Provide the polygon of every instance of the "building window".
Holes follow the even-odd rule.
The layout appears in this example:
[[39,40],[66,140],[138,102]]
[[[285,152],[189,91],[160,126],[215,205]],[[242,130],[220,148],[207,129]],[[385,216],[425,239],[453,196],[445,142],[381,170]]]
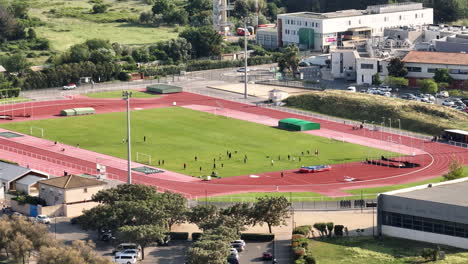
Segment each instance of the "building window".
[[468,70],[456,69],[450,69],[449,72],[451,74],[466,75],[468,75]]
[[421,13],[421,18],[425,17],[424,16],[424,13]]
[[415,18],[417,19],[418,18],[418,14],[415,14]]
[[84,190],[84,193],[86,193],[88,192],[87,188],[84,188],[83,192]]
[[385,225],[427,232],[467,238],[468,238],[468,225],[466,224],[458,223],[427,218],[415,216],[396,213],[383,211],[382,214],[382,224]]
[[368,64],[362,63],[361,65],[361,69],[374,69],[374,65],[372,64]]
[[351,25],[351,20],[349,20],[348,23],[348,25]]
[[402,20],[402,16],[400,14],[399,18],[400,22]]
[[429,73],[435,73],[437,70],[437,68],[428,68],[427,71]]
[[306,20],[305,25],[307,28],[308,23]]
[[359,24],[361,24],[361,19],[359,19]]
[[407,67],[408,72],[422,72],[422,68],[420,67]]

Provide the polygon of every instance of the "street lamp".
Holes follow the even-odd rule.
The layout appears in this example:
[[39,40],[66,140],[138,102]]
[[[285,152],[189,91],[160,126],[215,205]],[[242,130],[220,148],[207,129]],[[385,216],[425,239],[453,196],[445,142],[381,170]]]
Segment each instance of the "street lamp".
[[248,32],[247,26],[248,18],[244,18],[244,80],[244,98],[247,99],[248,97],[248,80],[247,69],[248,65],[247,52],[247,35],[249,31]]
[[127,109],[127,140],[128,168],[127,167],[128,173],[128,184],[132,184],[131,165],[131,152],[130,125],[130,99],[132,95],[132,91],[122,91],[122,96],[124,101],[125,100],[127,104],[126,103]]

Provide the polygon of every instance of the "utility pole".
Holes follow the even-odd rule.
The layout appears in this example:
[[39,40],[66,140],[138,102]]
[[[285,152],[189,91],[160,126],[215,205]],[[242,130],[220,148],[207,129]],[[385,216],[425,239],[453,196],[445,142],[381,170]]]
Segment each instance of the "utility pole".
[[244,98],[247,99],[248,97],[248,79],[247,74],[248,68],[247,51],[247,35],[249,31],[248,32],[247,25],[247,18],[244,18],[244,75],[245,79],[244,88]]
[[130,123],[130,99],[132,95],[132,92],[127,91],[123,91],[122,94],[123,100],[127,101],[126,102],[127,112],[127,140],[128,168],[127,166],[128,174],[128,184],[132,184],[131,165],[131,142]]

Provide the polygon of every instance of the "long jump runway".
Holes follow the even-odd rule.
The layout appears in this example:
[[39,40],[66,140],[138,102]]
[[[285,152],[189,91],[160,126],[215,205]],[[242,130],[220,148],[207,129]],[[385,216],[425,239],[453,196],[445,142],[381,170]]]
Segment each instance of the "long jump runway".
[[[448,165],[454,156],[464,164],[468,164],[468,150],[443,144],[428,142],[419,139],[396,135],[381,131],[377,133],[366,129],[355,130],[349,125],[282,112],[205,96],[183,92],[178,94],[165,95],[159,98],[132,99],[131,108],[143,109],[172,107],[174,102],[178,106],[258,123],[274,127],[279,119],[294,117],[321,123],[321,130],[306,132],[315,135],[402,153],[406,155],[405,160],[421,164],[419,168],[402,169],[359,163],[350,163],[333,165],[333,170],[314,174],[300,174],[293,171],[283,171],[283,178],[278,170],[259,174],[254,177],[247,175],[218,179],[206,182],[174,172],[167,171],[162,174],[150,174],[134,173],[133,182],[154,186],[162,190],[169,190],[181,193],[190,198],[247,192],[315,192],[331,196],[347,195],[342,190],[399,184],[421,180],[440,176],[448,170]],[[75,173],[91,173],[96,171],[96,162],[105,164],[110,178],[126,182],[127,175],[125,161],[98,153],[70,146],[55,146],[53,142],[25,135],[17,138],[0,138],[0,149],[1,157],[35,169],[49,168],[59,172],[63,170]],[[0,120],[0,123],[39,119],[60,118],[58,114],[62,109],[80,107],[94,107],[97,113],[119,112],[126,111],[125,101],[118,99],[92,99],[78,96],[70,100],[44,102],[22,103],[0,110],[0,115],[13,115],[15,120]],[[382,138],[394,138],[393,143],[382,141]],[[345,176],[357,179],[354,181],[345,181]]]

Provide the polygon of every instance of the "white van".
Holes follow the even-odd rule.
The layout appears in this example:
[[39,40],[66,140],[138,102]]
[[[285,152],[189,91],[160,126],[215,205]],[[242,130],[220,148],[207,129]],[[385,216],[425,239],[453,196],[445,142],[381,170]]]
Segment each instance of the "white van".
[[356,87],[352,86],[351,86],[346,89],[346,90],[350,92],[356,92]]
[[115,263],[128,264],[132,264],[137,263],[137,256],[134,254],[119,254],[115,256],[114,255],[113,262]]

